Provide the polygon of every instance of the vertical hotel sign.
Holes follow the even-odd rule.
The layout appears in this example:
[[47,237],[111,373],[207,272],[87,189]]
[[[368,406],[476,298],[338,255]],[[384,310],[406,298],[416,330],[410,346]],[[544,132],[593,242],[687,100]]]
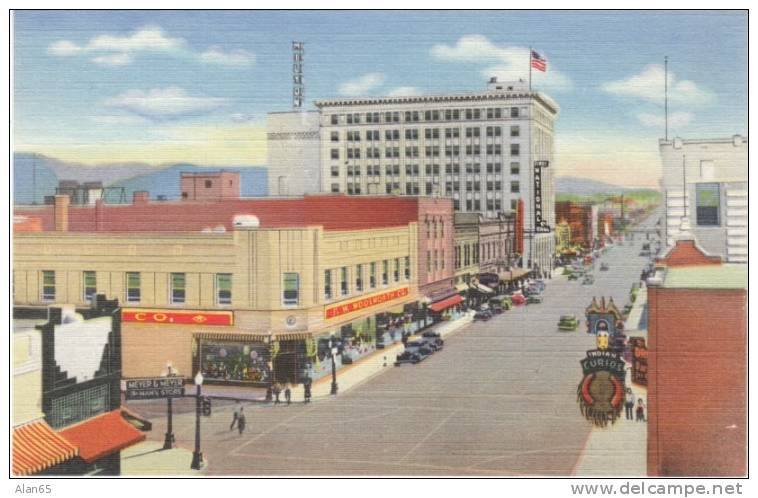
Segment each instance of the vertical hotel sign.
[[543,218],[542,213],[542,169],[548,167],[549,163],[550,162],[542,160],[543,161],[535,161],[534,172],[533,176],[534,180],[533,190],[534,204],[534,231],[537,233],[550,233],[550,228],[547,223]]
[[329,319],[385,303],[407,296],[409,293],[409,287],[403,287],[371,296],[342,303],[329,307],[325,308],[325,318]]

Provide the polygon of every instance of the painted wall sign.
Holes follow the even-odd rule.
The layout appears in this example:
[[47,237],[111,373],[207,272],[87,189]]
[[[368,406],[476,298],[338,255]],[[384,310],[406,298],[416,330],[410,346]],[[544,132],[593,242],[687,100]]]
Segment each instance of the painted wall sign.
[[362,298],[328,307],[325,310],[325,318],[330,319],[356,311],[375,306],[407,296],[409,293],[409,287],[403,287],[371,296]]
[[233,312],[214,312],[183,310],[162,310],[140,309],[123,309],[121,317],[123,322],[150,323],[180,324],[189,325],[216,325],[229,326],[233,325]]

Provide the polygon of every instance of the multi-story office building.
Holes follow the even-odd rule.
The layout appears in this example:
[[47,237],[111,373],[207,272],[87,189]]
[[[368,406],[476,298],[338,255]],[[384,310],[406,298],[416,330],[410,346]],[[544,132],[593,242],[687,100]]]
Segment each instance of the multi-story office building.
[[718,139],[687,139],[675,138],[669,141],[661,140],[659,146],[663,166],[662,187],[665,202],[666,214],[664,218],[666,244],[671,247],[682,232],[683,222],[686,232],[691,233],[703,249],[711,255],[718,256],[728,262],[747,262],[748,256],[747,238],[748,224],[748,142],[747,137],[736,135],[730,138]]
[[322,191],[355,195],[389,194],[442,196],[451,197],[457,212],[480,212],[487,218],[496,218],[499,212],[515,211],[518,200],[524,199],[525,239],[522,266],[547,270],[551,268],[554,249],[554,233],[535,233],[535,212],[541,213],[543,220],[550,228],[554,228],[553,125],[559,109],[556,103],[543,93],[529,90],[525,83],[501,83],[491,81],[487,91],[457,94],[372,98],[352,98],[316,101],[315,105],[320,111],[320,187]]
[[314,111],[298,111],[272,112],[267,115],[267,147],[268,193],[273,196],[296,195],[319,192],[321,171],[319,157],[320,144],[319,133],[319,113]]

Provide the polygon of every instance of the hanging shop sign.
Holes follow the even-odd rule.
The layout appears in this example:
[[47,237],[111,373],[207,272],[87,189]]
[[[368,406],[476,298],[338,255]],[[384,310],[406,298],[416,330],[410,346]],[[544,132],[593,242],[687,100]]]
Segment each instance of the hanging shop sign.
[[534,199],[533,203],[534,207],[534,231],[537,233],[550,233],[551,230],[547,223],[547,221],[543,219],[542,208],[542,168],[548,167],[548,161],[535,161],[534,172],[533,176],[534,184],[533,195]]
[[409,295],[409,287],[401,288],[346,302],[341,303],[325,308],[325,318],[330,319],[364,309],[374,307]]
[[640,337],[632,337],[629,341],[629,345],[632,355],[632,382],[639,385],[647,386],[647,381],[648,349],[647,350],[645,339]]
[[179,398],[185,395],[182,378],[174,377],[160,377],[158,378],[148,378],[132,379],[126,380],[126,400],[140,400],[170,398]]
[[216,325],[229,326],[233,325],[233,312],[217,312],[182,310],[164,310],[142,309],[134,309],[124,308],[121,316],[122,322],[151,323],[178,324],[193,325]]
[[598,349],[587,351],[586,358],[581,361],[583,377],[577,389],[577,398],[582,415],[598,427],[604,427],[615,422],[621,413],[625,397],[625,362],[620,355],[608,349],[608,332],[600,331],[597,336],[597,343]]

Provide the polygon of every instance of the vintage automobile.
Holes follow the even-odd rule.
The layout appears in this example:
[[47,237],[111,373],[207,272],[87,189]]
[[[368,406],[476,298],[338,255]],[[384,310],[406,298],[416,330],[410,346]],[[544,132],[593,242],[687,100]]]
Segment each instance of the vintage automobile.
[[558,325],[558,329],[564,331],[574,331],[578,328],[579,324],[579,320],[577,319],[575,315],[561,315],[559,319]]
[[416,364],[425,358],[415,352],[407,350],[396,356],[396,360],[394,364],[396,366],[400,366],[401,364],[408,363]]
[[490,304],[489,308],[492,314],[494,315],[498,314],[502,314],[504,311],[503,307],[498,303],[494,303],[496,304]]
[[510,296],[512,302],[514,306],[520,306],[526,304],[526,298],[523,294],[516,292],[518,293],[514,293]]
[[579,280],[580,276],[583,274],[579,272],[573,272],[568,276],[568,280]]
[[602,263],[600,266],[600,271],[608,271],[609,269],[609,265],[606,263]]
[[426,341],[419,339],[418,340],[408,341],[405,346],[405,350],[413,352],[419,355],[423,359],[431,355],[435,351],[431,349]]
[[493,316],[492,312],[488,309],[484,309],[484,310],[477,311],[474,316],[474,321],[487,321],[493,317]]
[[542,296],[538,294],[533,294],[528,296],[526,300],[527,304],[540,304],[544,301],[543,300]]
[[595,280],[593,275],[591,274],[586,274],[582,282],[583,285],[593,285]]
[[426,331],[421,334],[423,340],[431,344],[435,345],[437,351],[438,350],[442,349],[444,345],[444,341],[441,336],[438,332],[430,331]]
[[502,310],[510,310],[513,306],[510,296],[500,295],[489,299],[489,303],[490,307],[500,306]]

